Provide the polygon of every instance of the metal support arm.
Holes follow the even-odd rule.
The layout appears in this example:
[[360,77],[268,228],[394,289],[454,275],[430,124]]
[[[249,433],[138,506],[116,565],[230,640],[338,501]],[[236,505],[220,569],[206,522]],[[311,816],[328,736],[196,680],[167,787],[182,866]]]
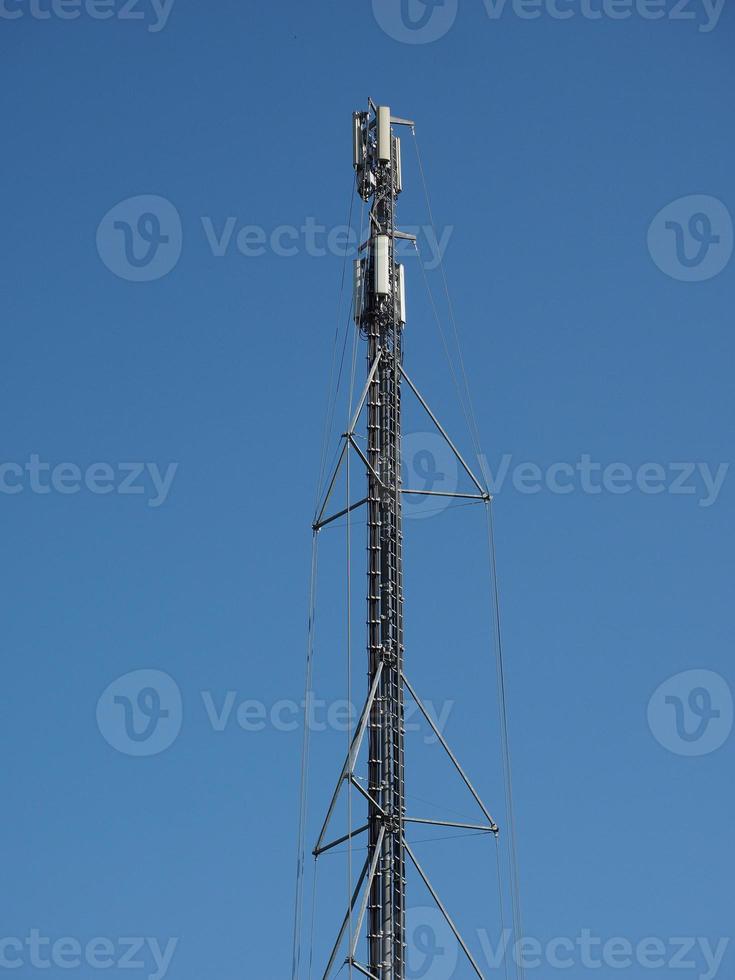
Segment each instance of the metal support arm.
[[468,947],[432,885],[408,843],[404,840],[404,845],[406,852],[411,860],[438,907],[451,929],[466,956],[480,980],[485,980],[484,976],[481,971]]
[[470,478],[481,494],[483,499],[490,499],[490,495],[482,485],[474,474],[425,400],[417,388],[406,373],[400,364],[399,369],[403,377],[445,440]]
[[347,757],[338,781],[318,840],[315,848],[317,852],[323,845],[325,836],[338,799],[340,790],[344,780],[352,775],[357,757],[363,740],[382,674],[382,664],[378,669]]
[[404,674],[403,679],[404,684],[451,760],[465,784],[491,825],[492,832],[498,832],[499,828],[471,782],[437,726],[417,694]]

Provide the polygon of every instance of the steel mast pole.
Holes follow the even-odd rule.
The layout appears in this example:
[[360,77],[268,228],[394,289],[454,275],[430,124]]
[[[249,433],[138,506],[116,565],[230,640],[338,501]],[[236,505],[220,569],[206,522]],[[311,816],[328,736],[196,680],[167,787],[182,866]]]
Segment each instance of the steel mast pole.
[[[367,833],[367,856],[321,980],[331,980],[346,942],[346,964],[371,980],[406,980],[406,876],[407,858],[424,882],[479,980],[485,979],[471,951],[405,838],[405,827],[414,824],[467,829],[497,835],[500,829],[407,677],[404,662],[404,627],[402,498],[405,493],[427,493],[489,504],[491,497],[465,461],[402,365],[402,336],[406,318],[404,266],[397,262],[396,242],[416,239],[396,228],[396,200],[402,189],[401,144],[392,127],[414,123],[392,116],[389,108],[369,102],[368,110],[353,113],[353,145],[358,194],[370,205],[369,234],[355,263],[353,308],[356,327],[366,342],[368,371],[364,389],[356,405],[333,473],[318,504],[313,525],[314,533],[363,506],[367,507],[367,623],[368,695],[313,850],[314,858]],[[405,695],[412,697],[484,817],[484,823],[459,823],[407,814],[405,804]],[[401,488],[401,389],[403,380],[478,491],[459,493]],[[367,471],[367,496],[332,514],[327,511],[342,466],[352,450],[360,457]],[[367,823],[331,840],[329,831],[344,785],[356,789],[368,804]],[[354,774],[364,742],[368,741],[367,785]],[[367,444],[364,452],[354,433],[364,410],[367,416]],[[295,933],[294,980],[298,980],[300,941],[297,917]],[[362,936],[366,941],[368,963],[358,962],[357,952]],[[300,876],[296,910],[302,895]],[[299,876],[304,871],[300,852]]]
[[366,256],[356,267],[356,320],[367,341],[368,373],[381,357],[369,387],[367,402],[368,555],[367,608],[369,688],[379,676],[378,691],[369,724],[368,813],[368,858],[381,848],[370,890],[367,923],[370,973],[381,980],[405,980],[405,852],[403,840],[404,805],[403,581],[401,503],[401,338],[405,304],[402,267],[396,263],[396,198],[401,189],[400,142],[393,136],[390,108],[372,106],[369,112],[355,114],[355,164],[360,195],[371,202],[370,238],[366,245]]

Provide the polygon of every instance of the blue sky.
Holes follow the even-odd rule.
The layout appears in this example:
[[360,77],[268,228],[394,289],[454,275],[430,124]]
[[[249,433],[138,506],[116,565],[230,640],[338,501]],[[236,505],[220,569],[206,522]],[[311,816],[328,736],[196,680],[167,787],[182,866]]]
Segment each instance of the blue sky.
[[[525,932],[544,946],[536,976],[554,975],[547,942],[567,937],[576,949],[565,976],[667,974],[677,969],[672,937],[692,937],[682,977],[726,977],[733,971],[732,928],[732,774],[733,291],[734,135],[725,104],[735,80],[733,8],[705,2],[452,3],[431,10],[396,2],[246,3],[99,4],[4,1],[0,13],[4,150],[0,164],[3,249],[2,466],[4,709],[2,972],[12,976],[112,976],[281,980],[289,976],[300,746],[294,706],[302,700],[311,530],[327,386],[344,267],[337,240],[352,200],[350,113],[372,98],[415,120],[489,475],[496,478],[495,510]],[[415,684],[446,718],[446,734],[504,825],[482,511],[468,507],[413,514],[406,528],[407,660]],[[347,697],[344,631],[344,528],[323,532],[315,693],[325,702],[313,733],[309,841],[345,752],[337,702]],[[500,931],[494,855],[475,838],[415,845],[480,959]],[[406,366],[469,458],[473,454],[416,256],[407,255]],[[409,733],[412,803],[424,813],[474,813],[424,728]],[[413,881],[412,916],[446,953],[412,952],[412,975],[430,980],[471,977]],[[407,478],[454,480],[420,413],[406,403]],[[315,974],[336,927],[347,886],[344,856],[325,858],[316,928]],[[417,230],[430,265],[432,237],[410,133],[406,133],[401,224]],[[618,936],[633,947],[629,966],[585,966],[579,940],[585,930],[605,943]],[[353,581],[353,701],[364,693],[362,571]],[[426,275],[448,330],[439,270]],[[703,939],[724,955],[709,969]],[[353,549],[362,560],[362,526],[354,524]],[[335,429],[344,429],[343,386]]]

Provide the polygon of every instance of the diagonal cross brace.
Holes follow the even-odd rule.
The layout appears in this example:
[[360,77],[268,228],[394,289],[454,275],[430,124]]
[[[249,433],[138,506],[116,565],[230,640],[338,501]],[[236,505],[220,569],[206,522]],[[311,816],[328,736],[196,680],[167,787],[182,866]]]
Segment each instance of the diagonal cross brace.
[[327,829],[336,806],[342,784],[346,779],[352,776],[355,764],[369,720],[370,715],[377,693],[384,664],[380,663],[359,723],[349,751],[334,792],[315,850],[317,853],[322,847]]
[[351,962],[354,958],[357,940],[367,908],[372,884],[377,870],[377,866],[380,859],[383,840],[386,829],[382,826],[372,858],[368,858],[364,865],[347,912],[335,944],[322,980],[327,980],[336,960],[339,949],[350,926],[353,913],[363,885],[367,877],[367,882],[354,935],[351,939],[351,945],[347,962]]
[[405,675],[403,673],[403,681],[409,693],[417,705],[451,760],[465,784],[491,825],[489,829],[496,834],[499,828],[471,782],[437,726]]
[[340,946],[348,929],[351,917],[357,903],[363,883],[368,873],[370,860],[367,858],[364,864],[350,902],[349,907],[344,919],[337,938],[331,953],[329,961],[323,976],[323,980],[327,980],[336,960]]
[[485,980],[484,976],[452,919],[447,911],[418,861],[408,842],[404,839],[404,845],[406,852],[411,860],[442,914],[450,927],[462,949],[477,975],[480,980]]
[[418,389],[411,380],[399,363],[399,371],[429,416],[472,481],[479,491],[483,499],[488,500],[490,496],[487,490],[481,484],[460,453]]
[[316,528],[323,525],[322,519],[332,494],[348,448],[354,434],[355,429],[380,363],[382,356],[382,350],[379,350],[376,356],[368,376],[368,379],[347,432],[342,436],[344,443],[324,497],[322,504],[317,513],[313,526]]
[[364,893],[357,923],[351,940],[348,961],[350,964],[354,961],[360,934],[370,898],[372,886],[376,875],[378,863],[382,853],[382,847],[386,832],[385,825],[382,825],[376,843],[366,887]]
[[317,531],[333,523],[339,519],[350,514],[364,505],[368,502],[369,498],[365,497],[338,512],[333,514],[328,518],[322,519],[313,525],[313,530]]
[[382,349],[379,349],[369,372],[368,377],[356,410],[349,427],[348,434],[351,435],[354,433],[358,420],[363,408],[379,366],[382,356]]
[[343,843],[350,841],[359,836],[369,829],[369,825],[366,824],[354,830],[353,830],[346,834],[314,851],[314,856],[318,857]]
[[380,980],[372,973],[365,967],[354,959],[352,959],[347,962],[362,975],[368,978],[368,980]]

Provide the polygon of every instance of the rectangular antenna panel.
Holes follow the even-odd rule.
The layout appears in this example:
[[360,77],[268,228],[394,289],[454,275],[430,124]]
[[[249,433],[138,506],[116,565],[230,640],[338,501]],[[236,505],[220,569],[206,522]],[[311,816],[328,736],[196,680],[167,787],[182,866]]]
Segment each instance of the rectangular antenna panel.
[[359,324],[362,314],[364,298],[364,281],[365,263],[363,259],[358,259],[354,261],[353,296],[353,309],[355,322]]
[[378,160],[382,162],[390,162],[392,145],[391,116],[390,108],[382,106],[377,109],[377,128]]
[[363,128],[362,123],[361,114],[357,112],[353,114],[353,164],[355,168],[363,166],[364,160]]
[[377,295],[388,296],[391,292],[389,264],[390,266],[390,237],[386,235],[377,235],[374,240],[375,244],[374,265],[374,290]]
[[402,263],[397,266],[398,292],[398,321],[404,326],[406,322],[406,305],[405,282],[405,267]]

